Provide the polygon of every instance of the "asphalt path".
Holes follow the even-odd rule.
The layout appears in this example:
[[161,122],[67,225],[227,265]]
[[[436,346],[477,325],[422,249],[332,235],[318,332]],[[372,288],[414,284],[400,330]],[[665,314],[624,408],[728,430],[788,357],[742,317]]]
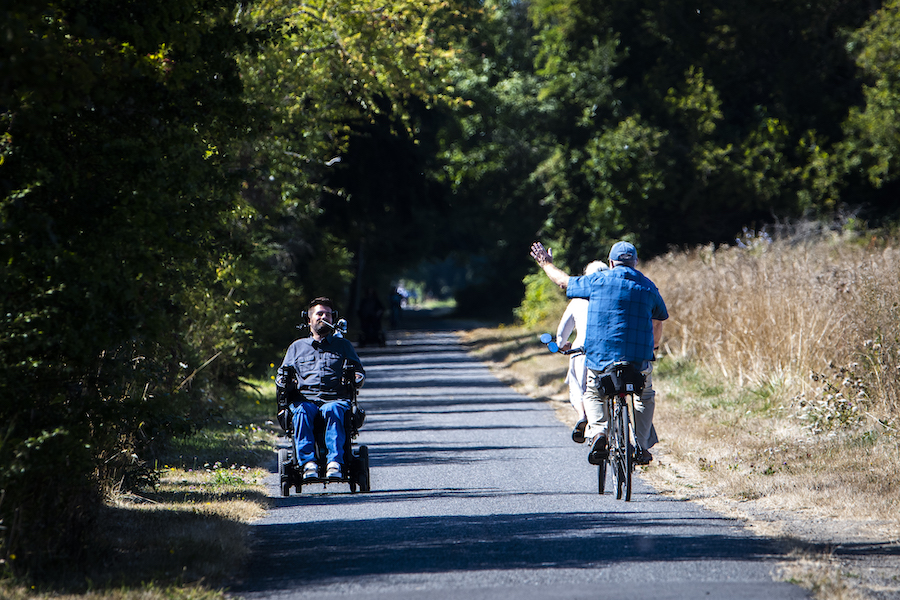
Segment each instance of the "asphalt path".
[[597,468],[587,463],[587,445],[576,445],[548,405],[514,392],[462,347],[453,331],[396,331],[385,348],[359,350],[369,377],[359,397],[368,417],[357,441],[370,449],[371,493],[350,493],[348,484],[305,486],[302,493],[282,499],[274,472],[269,481],[274,507],[253,527],[253,553],[246,570],[235,578],[229,594],[250,600],[322,598],[393,599],[495,599],[618,598],[663,600],[672,598],[789,599],[810,597],[801,588],[776,580],[779,564],[790,559],[777,541],[753,536],[734,521],[687,502],[659,495],[638,477],[630,503],[597,493]]

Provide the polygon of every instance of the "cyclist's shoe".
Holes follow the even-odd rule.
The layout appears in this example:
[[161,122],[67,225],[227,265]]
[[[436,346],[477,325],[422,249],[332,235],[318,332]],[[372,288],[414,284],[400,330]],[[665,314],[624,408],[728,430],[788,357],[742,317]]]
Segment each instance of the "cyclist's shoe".
[[647,449],[642,449],[636,453],[635,460],[636,465],[648,465],[653,459],[652,455]]
[[588,456],[588,462],[594,465],[598,465],[608,458],[609,454],[606,435],[601,434],[601,435],[596,436],[592,444],[591,450]]
[[572,432],[572,437],[573,441],[579,444],[584,443],[585,440],[584,433],[587,423],[586,418],[581,418],[576,424]]

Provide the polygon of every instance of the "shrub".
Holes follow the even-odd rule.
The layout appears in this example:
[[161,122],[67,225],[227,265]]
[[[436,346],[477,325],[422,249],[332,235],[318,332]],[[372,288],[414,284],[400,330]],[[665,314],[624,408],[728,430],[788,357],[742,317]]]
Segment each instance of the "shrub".
[[565,294],[541,271],[524,277],[525,289],[525,296],[520,306],[513,311],[516,317],[524,326],[533,326],[544,322],[553,317],[558,318],[564,312],[567,301]]

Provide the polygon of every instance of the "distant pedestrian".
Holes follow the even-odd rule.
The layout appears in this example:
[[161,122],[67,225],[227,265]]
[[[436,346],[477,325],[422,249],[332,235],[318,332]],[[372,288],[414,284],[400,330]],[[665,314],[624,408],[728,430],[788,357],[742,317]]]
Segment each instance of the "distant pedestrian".
[[391,320],[391,327],[394,329],[400,328],[402,321],[402,317],[404,298],[399,287],[395,287],[392,291],[390,298]]

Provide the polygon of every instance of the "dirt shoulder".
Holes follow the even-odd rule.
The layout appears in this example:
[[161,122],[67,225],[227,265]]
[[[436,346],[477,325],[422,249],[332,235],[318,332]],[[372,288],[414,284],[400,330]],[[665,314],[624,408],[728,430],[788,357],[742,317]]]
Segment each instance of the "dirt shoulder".
[[698,503],[713,511],[742,521],[746,528],[761,536],[779,539],[792,550],[797,559],[794,563],[783,565],[782,577],[800,583],[816,593],[815,597],[825,599],[848,599],[865,598],[879,599],[900,598],[900,545],[898,541],[896,521],[875,519],[866,517],[852,518],[836,516],[827,507],[793,510],[783,506],[790,501],[766,496],[755,499],[737,499],[716,493],[715,488],[693,463],[672,456],[664,441],[655,448],[655,461],[641,473],[642,478],[663,494]]
[[[682,393],[657,377],[653,383],[658,392],[655,421],[661,440],[653,449],[655,461],[641,470],[641,477],[663,494],[698,503],[716,512],[743,521],[746,527],[762,536],[779,539],[792,550],[797,559],[784,565],[778,577],[799,583],[823,599],[900,599],[900,520],[891,500],[872,486],[880,479],[889,487],[896,475],[875,467],[875,459],[862,460],[840,455],[840,445],[816,446],[791,426],[782,428],[756,416],[698,419],[696,410],[688,410],[672,399]],[[463,332],[462,339],[476,355],[490,365],[498,377],[526,395],[550,402],[561,422],[573,426],[575,419],[563,381],[566,358],[552,355],[535,343],[535,333],[512,328],[484,329]],[[814,454],[835,450],[836,457],[816,460]],[[868,483],[852,486],[857,479]]]

